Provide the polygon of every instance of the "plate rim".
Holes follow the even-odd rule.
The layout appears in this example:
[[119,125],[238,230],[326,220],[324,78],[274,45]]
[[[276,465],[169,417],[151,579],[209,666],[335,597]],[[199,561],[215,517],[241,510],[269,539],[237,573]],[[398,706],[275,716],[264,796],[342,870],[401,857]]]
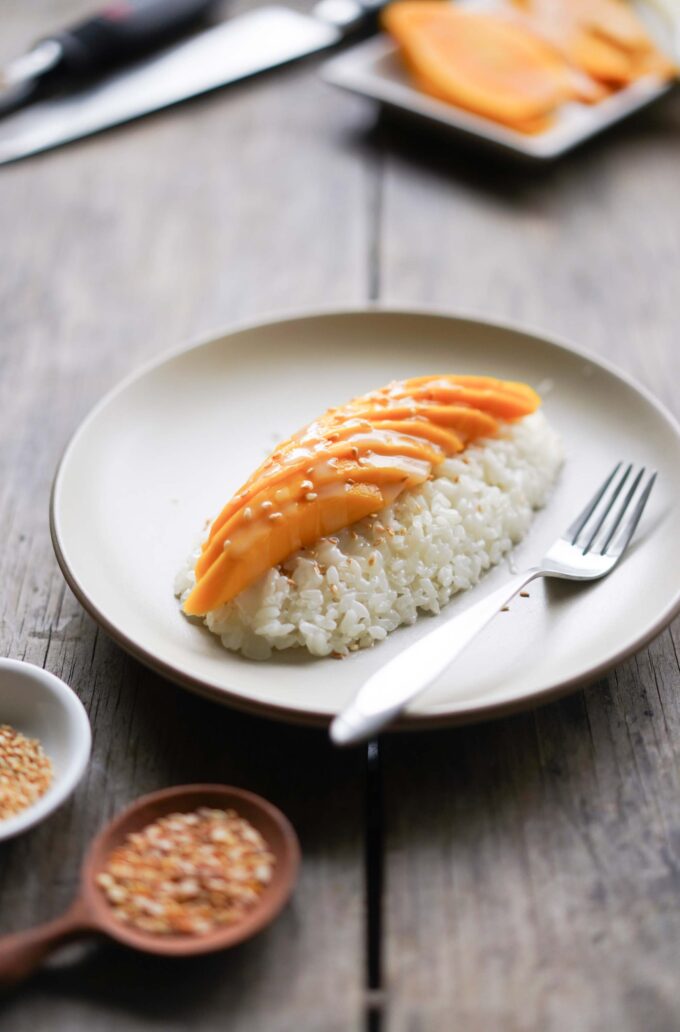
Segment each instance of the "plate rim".
[[[72,451],[101,411],[130,386],[150,373],[184,355],[245,332],[297,321],[348,316],[384,316],[427,317],[471,323],[533,338],[601,368],[643,397],[680,440],[680,423],[664,404],[644,385],[636,383],[633,377],[610,361],[571,343],[568,339],[528,324],[489,317],[476,310],[450,310],[444,306],[425,304],[384,304],[369,301],[365,303],[273,311],[264,318],[249,318],[210,332],[152,358],[126,375],[100,398],[82,419],[66,443],[56,467],[49,496],[49,528],[53,549],[63,577],[83,609],[125,652],[168,680],[198,695],[248,714],[290,724],[327,728],[333,718],[328,713],[245,698],[230,688],[212,686],[150,652],[120,629],[99,610],[70,568],[60,539],[57,509],[63,476]],[[491,700],[457,712],[406,713],[397,720],[389,731],[417,731],[479,723],[538,707],[567,695],[578,687],[593,684],[604,674],[643,648],[667,627],[680,612],[680,584],[675,594],[663,611],[632,640],[584,673],[556,682],[530,695],[503,701]]]

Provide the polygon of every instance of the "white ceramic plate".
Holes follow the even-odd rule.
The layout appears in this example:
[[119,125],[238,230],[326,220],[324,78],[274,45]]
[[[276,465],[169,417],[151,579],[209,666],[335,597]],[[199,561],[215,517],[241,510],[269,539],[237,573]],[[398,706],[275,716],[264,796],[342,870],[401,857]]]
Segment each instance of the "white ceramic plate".
[[326,81],[345,90],[376,100],[397,112],[439,127],[451,133],[473,138],[521,158],[540,162],[554,160],[667,93],[671,86],[653,75],[639,80],[595,105],[587,105],[575,102],[562,105],[551,128],[537,135],[527,135],[429,96],[413,86],[394,43],[386,36],[379,36],[344,51],[324,64],[320,72]]
[[[362,681],[399,650],[433,627],[437,618],[422,617],[414,627],[401,629],[375,648],[338,662],[285,652],[262,664],[228,653],[208,631],[183,619],[173,592],[173,579],[207,520],[218,511],[275,442],[329,407],[395,378],[442,371],[489,374],[527,381],[544,392],[546,413],[564,436],[569,458],[552,499],[512,558],[518,566],[531,564],[577,512],[617,459],[624,458],[658,468],[659,481],[628,557],[611,577],[587,588],[564,584],[532,585],[529,599],[518,598],[418,703],[404,722],[410,726],[458,722],[534,704],[594,677],[657,634],[680,607],[680,541],[673,525],[672,507],[680,489],[680,429],[652,399],[614,371],[573,349],[514,329],[430,313],[370,310],[298,317],[239,330],[168,357],[120,385],[87,417],[68,447],[55,479],[51,516],[54,545],[65,576],[84,606],[125,649],[173,680],[228,704],[293,721],[325,723],[345,704]],[[504,565],[491,572],[478,587],[454,600],[445,612],[463,608],[500,583],[509,570]]]

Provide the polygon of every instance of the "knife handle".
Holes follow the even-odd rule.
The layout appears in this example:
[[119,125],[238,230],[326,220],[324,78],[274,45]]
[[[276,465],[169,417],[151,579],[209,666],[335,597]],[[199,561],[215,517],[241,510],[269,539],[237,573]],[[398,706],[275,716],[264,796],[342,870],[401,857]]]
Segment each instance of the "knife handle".
[[114,0],[96,15],[67,29],[49,36],[62,48],[58,71],[82,75],[92,74],[152,51],[189,28],[216,6],[217,0]]

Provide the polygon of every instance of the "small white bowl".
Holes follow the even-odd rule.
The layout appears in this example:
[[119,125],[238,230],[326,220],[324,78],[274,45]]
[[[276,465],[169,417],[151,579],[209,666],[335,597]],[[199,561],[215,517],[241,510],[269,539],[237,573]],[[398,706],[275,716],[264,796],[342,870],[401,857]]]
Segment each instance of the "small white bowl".
[[0,724],[9,724],[26,736],[38,739],[52,762],[53,778],[51,786],[39,800],[15,816],[0,821],[0,841],[17,835],[42,821],[62,804],[73,791],[83,775],[89,758],[91,746],[91,732],[88,717],[82,704],[73,691],[59,678],[37,666],[16,660],[0,659]]

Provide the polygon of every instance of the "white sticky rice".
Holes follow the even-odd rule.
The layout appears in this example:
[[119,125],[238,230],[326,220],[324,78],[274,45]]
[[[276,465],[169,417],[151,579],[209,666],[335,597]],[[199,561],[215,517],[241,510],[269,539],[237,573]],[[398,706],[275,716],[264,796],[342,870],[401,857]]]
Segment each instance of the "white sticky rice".
[[[563,459],[562,443],[540,411],[514,424],[504,424],[498,437],[477,443],[437,467],[437,475],[418,489],[404,494],[391,507],[301,551],[268,572],[229,603],[205,616],[204,622],[226,648],[254,659],[268,659],[272,651],[302,646],[315,656],[342,655],[373,645],[402,624],[413,624],[420,611],[437,614],[456,592],[470,588],[524,536],[530,525],[533,510],[544,506]],[[200,549],[177,578],[175,593],[184,599],[195,583],[193,568]]]

